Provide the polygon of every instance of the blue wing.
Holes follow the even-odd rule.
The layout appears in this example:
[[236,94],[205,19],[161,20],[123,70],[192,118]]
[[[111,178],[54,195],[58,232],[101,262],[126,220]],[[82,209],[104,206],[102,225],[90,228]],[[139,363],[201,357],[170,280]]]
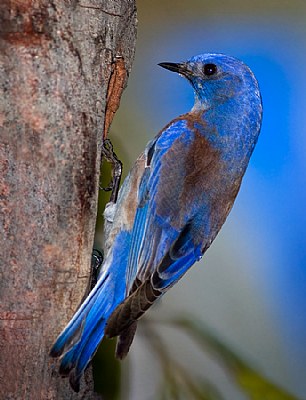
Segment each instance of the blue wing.
[[[127,270],[127,297],[124,302],[117,307],[107,322],[105,334],[111,337],[120,334],[142,315],[153,303],[160,296],[181,278],[184,273],[202,256],[205,240],[211,228],[209,224],[209,202],[205,200],[205,190],[203,183],[209,174],[209,165],[215,165],[212,161],[216,155],[205,139],[200,141],[196,135],[195,130],[189,127],[185,116],[174,123],[152,142],[148,146],[145,151],[146,157],[146,170],[142,178],[139,189],[138,202],[131,239],[131,244]],[[207,224],[202,223],[207,219]]]

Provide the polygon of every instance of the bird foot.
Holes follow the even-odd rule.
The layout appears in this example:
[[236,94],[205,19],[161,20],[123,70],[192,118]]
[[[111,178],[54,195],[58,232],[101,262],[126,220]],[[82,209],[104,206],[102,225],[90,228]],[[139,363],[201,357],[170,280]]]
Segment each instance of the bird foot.
[[106,160],[111,163],[112,167],[112,180],[107,187],[100,187],[101,190],[108,191],[113,191],[110,198],[110,202],[116,203],[117,200],[120,183],[122,172],[122,163],[114,152],[112,143],[109,139],[105,139],[102,143],[102,151],[101,149],[102,154],[101,158]]

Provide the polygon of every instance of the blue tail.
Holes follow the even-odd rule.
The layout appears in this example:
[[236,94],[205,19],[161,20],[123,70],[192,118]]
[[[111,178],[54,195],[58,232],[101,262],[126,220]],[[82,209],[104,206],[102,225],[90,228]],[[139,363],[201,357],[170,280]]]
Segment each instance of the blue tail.
[[65,376],[70,375],[70,384],[75,391],[79,391],[80,379],[86,367],[94,355],[103,337],[106,323],[109,317],[114,310],[124,299],[124,288],[118,287],[118,282],[107,270],[101,275],[97,283],[85,301],[78,310],[71,321],[57,339],[50,352],[51,357],[58,357],[63,355],[60,367],[60,375]]

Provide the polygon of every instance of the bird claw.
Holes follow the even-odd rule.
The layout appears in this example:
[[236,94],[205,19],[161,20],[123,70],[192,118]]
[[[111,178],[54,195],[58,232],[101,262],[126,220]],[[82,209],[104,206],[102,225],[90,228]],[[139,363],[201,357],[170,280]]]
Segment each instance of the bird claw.
[[99,271],[104,259],[104,255],[103,252],[97,249],[93,249],[92,255],[91,266],[91,277],[90,275],[91,281],[91,286],[90,290],[96,285],[98,278]]
[[112,180],[110,184],[106,187],[100,187],[101,190],[108,191],[113,191],[110,198],[110,202],[116,203],[118,195],[120,183],[122,172],[122,163],[114,152],[112,143],[109,139],[105,139],[102,143],[102,147],[101,151],[102,157],[112,165]]
[[104,257],[103,252],[97,249],[93,249],[91,260],[90,277],[89,275],[88,283],[81,301],[77,308],[78,310],[88,296],[89,294],[96,284],[98,280],[99,271],[104,259]]

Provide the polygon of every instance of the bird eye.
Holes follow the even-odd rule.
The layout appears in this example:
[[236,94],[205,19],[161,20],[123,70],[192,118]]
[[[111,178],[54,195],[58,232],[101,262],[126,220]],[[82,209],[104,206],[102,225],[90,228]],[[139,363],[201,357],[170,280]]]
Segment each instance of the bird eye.
[[207,64],[205,64],[203,68],[203,71],[206,76],[211,76],[215,74],[216,74],[217,70],[217,66],[215,64],[209,63]]

